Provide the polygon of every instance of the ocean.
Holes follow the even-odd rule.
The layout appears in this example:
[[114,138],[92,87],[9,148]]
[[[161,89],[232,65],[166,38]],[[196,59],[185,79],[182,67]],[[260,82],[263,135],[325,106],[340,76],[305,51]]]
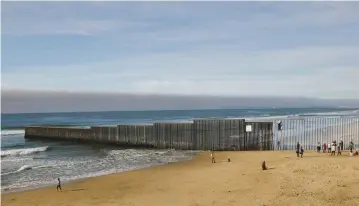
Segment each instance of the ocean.
[[111,112],[84,112],[62,113],[16,114],[1,114],[1,192],[7,192],[23,190],[56,184],[58,176],[65,184],[69,181],[88,177],[97,176],[159,165],[191,159],[198,151],[159,150],[141,149],[128,149],[116,147],[89,145],[84,145],[66,142],[52,142],[40,140],[24,140],[24,127],[30,125],[44,125],[65,126],[88,127],[94,125],[141,124],[157,122],[182,122],[200,118],[240,118],[265,120],[272,119],[281,119],[296,116],[308,117],[335,116],[359,116],[358,109],[338,108],[275,108],[271,109],[242,109],[206,110],[160,111],[133,111]]

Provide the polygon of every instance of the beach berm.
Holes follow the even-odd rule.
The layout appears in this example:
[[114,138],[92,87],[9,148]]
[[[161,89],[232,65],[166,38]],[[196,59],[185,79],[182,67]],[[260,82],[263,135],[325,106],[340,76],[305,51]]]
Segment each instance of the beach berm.
[[[318,153],[314,151],[307,151],[303,158],[297,158],[294,151],[250,151],[246,152],[215,152],[216,163],[212,165],[210,152],[203,152],[189,161],[159,166],[103,176],[84,179],[62,185],[63,192],[56,192],[56,185],[49,187],[13,193],[2,194],[2,206],[90,206],[94,205],[99,206],[187,206],[216,205],[220,206],[231,205],[351,205],[359,205],[359,157],[349,157],[348,151],[343,151],[343,156],[330,156],[325,153]],[[262,170],[261,163],[266,162],[267,170]],[[231,161],[227,161],[230,155]]]

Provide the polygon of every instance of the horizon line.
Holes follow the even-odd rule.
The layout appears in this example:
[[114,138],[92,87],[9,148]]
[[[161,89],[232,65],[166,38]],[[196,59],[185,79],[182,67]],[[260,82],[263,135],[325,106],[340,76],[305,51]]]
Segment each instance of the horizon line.
[[345,107],[345,108],[337,106],[338,107],[327,107],[323,106],[311,107],[272,107],[268,106],[270,107],[256,107],[236,108],[221,108],[201,109],[168,109],[170,110],[163,109],[143,110],[108,110],[88,111],[74,111],[54,112],[29,112],[13,113],[1,112],[1,115],[10,115],[31,114],[50,114],[71,113],[93,113],[124,112],[151,112],[172,111],[198,111],[219,110],[246,110],[251,109],[255,110],[268,109],[344,109],[341,111],[350,111],[359,109],[359,107]]

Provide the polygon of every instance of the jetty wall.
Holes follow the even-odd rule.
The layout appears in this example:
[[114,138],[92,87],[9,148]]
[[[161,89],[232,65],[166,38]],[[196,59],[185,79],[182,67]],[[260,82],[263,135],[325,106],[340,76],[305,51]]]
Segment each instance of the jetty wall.
[[[93,126],[89,128],[74,128],[46,126],[30,126],[25,128],[25,138],[29,139],[33,138],[53,140],[75,140],[91,142],[114,144],[114,145],[143,147],[164,148],[170,148],[188,150],[271,150],[274,148],[273,133],[273,122],[247,122],[243,119],[197,119],[192,122],[184,123],[162,122],[154,123],[150,125],[127,125],[105,126]],[[245,130],[251,127],[250,131]]]
[[[355,149],[359,149],[359,116],[349,117],[299,117],[276,119],[267,122],[261,121],[247,121],[243,119],[196,119],[191,122],[182,123],[164,122],[160,122],[147,125],[126,125],[104,126],[93,126],[89,128],[75,128],[44,126],[30,126],[25,128],[25,138],[38,138],[48,140],[54,140],[58,139],[67,140],[77,140],[90,142],[116,144],[121,146],[138,147],[171,148],[189,150],[284,150],[294,150],[298,141],[306,150],[315,150],[319,142],[321,145],[334,141],[343,141],[343,149],[348,149],[350,142],[354,143]],[[281,129],[278,128],[278,122],[281,122]]]

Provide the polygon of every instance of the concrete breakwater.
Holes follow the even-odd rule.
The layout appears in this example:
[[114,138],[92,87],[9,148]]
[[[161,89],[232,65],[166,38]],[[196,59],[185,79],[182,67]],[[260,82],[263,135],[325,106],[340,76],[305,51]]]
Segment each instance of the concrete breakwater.
[[64,127],[42,126],[29,126],[25,128],[25,139],[37,138],[47,140],[78,140],[88,142],[106,143],[123,146],[138,147],[169,148],[177,149],[194,150],[274,150],[273,137],[273,122],[247,122],[243,119],[199,119],[186,123],[154,123],[150,125],[128,125],[106,126],[93,126],[89,128],[76,128]]

